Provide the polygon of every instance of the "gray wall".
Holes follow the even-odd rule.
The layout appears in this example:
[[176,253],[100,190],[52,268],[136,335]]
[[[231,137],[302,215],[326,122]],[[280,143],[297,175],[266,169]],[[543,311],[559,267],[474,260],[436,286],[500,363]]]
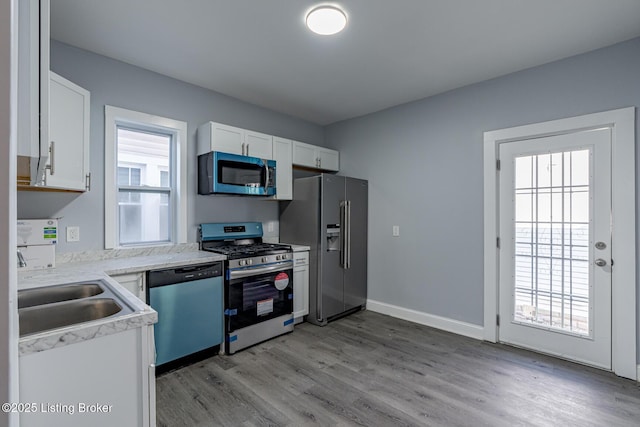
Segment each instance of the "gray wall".
[[66,226],[80,226],[80,243],[66,243],[63,237],[57,247],[57,253],[104,249],[104,105],[110,105],[181,120],[188,122],[188,208],[189,242],[196,242],[196,225],[203,222],[255,220],[260,221],[278,221],[278,202],[238,197],[197,195],[196,130],[199,125],[210,120],[323,146],[324,130],[320,126],[242,102],[236,99],[136,67],[57,42],[51,41],[51,69],[91,92],[91,166],[93,189],[85,194],[25,192],[18,192],[18,218],[61,217],[59,224],[63,234]]
[[[497,129],[631,106],[640,106],[640,37],[614,46],[505,76],[369,115],[331,125],[326,128],[326,145],[341,151],[341,174],[367,179],[370,183],[369,298],[395,305],[478,325],[483,325],[483,132]],[[392,237],[392,225],[400,225],[400,237]]]

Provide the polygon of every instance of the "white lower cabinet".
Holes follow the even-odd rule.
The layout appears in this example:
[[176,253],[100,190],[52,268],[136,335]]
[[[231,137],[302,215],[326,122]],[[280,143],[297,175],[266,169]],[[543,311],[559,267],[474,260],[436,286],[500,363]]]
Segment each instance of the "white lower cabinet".
[[122,427],[155,426],[155,379],[153,333],[153,325],[146,325],[141,327],[52,349],[20,356],[19,363],[19,403],[30,405],[29,410],[22,410],[20,416],[20,427],[76,426],[108,427],[117,426]]
[[120,284],[141,300],[141,301],[146,302],[146,274],[143,272],[139,273],[134,273],[115,275],[111,275],[110,277],[117,281]]
[[296,324],[303,322],[303,316],[307,315],[309,311],[309,251],[303,251],[301,252],[294,252],[294,285],[294,309],[294,320]]

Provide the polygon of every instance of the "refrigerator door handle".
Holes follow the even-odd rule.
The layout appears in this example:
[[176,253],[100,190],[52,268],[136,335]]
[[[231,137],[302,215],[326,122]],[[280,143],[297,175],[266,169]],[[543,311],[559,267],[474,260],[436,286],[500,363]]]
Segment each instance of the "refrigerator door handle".
[[340,232],[340,265],[342,268],[346,268],[347,262],[347,232],[348,228],[347,219],[347,201],[340,201],[340,219],[341,223]]
[[350,268],[351,258],[351,202],[350,200],[346,202],[346,220],[347,226],[345,234],[347,238],[346,249],[345,266],[346,270]]

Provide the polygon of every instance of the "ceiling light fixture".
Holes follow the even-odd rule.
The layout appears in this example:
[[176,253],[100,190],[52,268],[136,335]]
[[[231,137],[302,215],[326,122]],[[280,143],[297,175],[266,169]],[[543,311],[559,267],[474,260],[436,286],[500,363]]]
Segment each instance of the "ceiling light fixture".
[[309,29],[314,32],[321,35],[332,35],[341,31],[345,28],[347,21],[346,13],[336,6],[322,5],[311,10],[306,17],[306,24]]

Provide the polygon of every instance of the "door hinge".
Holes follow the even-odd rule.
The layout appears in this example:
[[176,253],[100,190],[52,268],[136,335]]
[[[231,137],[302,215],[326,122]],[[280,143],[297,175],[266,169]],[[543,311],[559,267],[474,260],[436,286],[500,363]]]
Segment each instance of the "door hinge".
[[498,249],[500,249],[500,239],[498,236],[496,239],[496,244]]
[[500,326],[500,316],[498,315],[496,315],[496,326]]
[[499,172],[501,169],[501,163],[499,159],[497,159],[496,162],[496,168]]
[[91,189],[91,173],[87,173],[85,177],[85,185],[86,191],[90,191]]

